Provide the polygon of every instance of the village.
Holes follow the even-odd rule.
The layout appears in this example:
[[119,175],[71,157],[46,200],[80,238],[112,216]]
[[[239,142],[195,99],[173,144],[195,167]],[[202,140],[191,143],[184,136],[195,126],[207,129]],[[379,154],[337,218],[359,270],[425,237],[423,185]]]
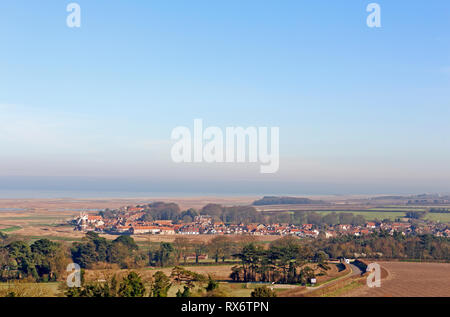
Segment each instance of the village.
[[286,236],[290,235],[305,238],[317,238],[321,236],[327,238],[332,238],[345,235],[350,236],[363,236],[382,231],[391,235],[400,234],[404,236],[429,234],[438,237],[450,237],[450,228],[447,224],[414,220],[405,217],[394,222],[368,221],[363,224],[344,224],[328,225],[306,224],[297,225],[286,223],[249,223],[231,224],[216,220],[211,215],[196,215],[191,222],[180,222],[172,220],[161,220],[143,221],[142,219],[145,214],[144,207],[124,207],[123,211],[118,217],[106,217],[84,213],[72,220],[71,223],[77,230],[86,232],[91,231],[116,235],[141,235],[145,234],[160,235],[223,235]]

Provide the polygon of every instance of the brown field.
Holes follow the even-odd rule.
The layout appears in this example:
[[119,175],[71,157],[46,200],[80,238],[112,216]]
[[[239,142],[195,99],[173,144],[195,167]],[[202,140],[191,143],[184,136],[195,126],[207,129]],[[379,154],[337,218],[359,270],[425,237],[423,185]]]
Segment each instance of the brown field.
[[[88,199],[78,198],[43,199],[0,199],[0,230],[6,230],[5,232],[33,239],[44,237],[55,240],[66,241],[76,241],[84,237],[83,233],[73,231],[71,227],[63,225],[69,220],[78,215],[81,210],[86,210],[90,213],[96,213],[100,210],[107,208],[116,208],[124,206],[133,206],[157,201],[174,202],[178,204],[182,210],[193,208],[199,209],[209,203],[218,203],[226,206],[239,205],[247,205],[262,197],[250,196],[233,197],[213,196],[204,196],[202,197],[153,197],[131,198],[92,198]],[[388,207],[373,211],[373,217],[382,218],[388,214],[384,212],[397,208],[406,208],[397,201],[373,201],[364,196],[353,195],[348,196],[303,196],[312,199],[325,201],[322,205],[286,205],[256,206],[257,210],[267,213],[291,210],[318,210],[327,211],[331,210],[352,212],[364,210],[363,215],[368,216],[371,208],[385,204],[395,204]],[[173,241],[174,236],[135,236],[136,241],[147,242]],[[270,241],[278,237],[265,236],[256,239]],[[201,236],[196,239],[209,240],[210,236]],[[433,216],[442,218],[446,214],[434,214]],[[109,239],[114,239],[115,236],[104,235]],[[416,208],[411,206],[407,208]]]
[[[155,272],[160,271],[164,272],[166,275],[170,276],[173,267],[167,267],[165,268],[143,268],[127,270],[122,270],[117,268],[103,269],[98,269],[86,270],[85,277],[87,281],[95,281],[100,279],[105,279],[114,275],[121,277],[125,276],[128,272],[132,271],[136,272],[141,276],[144,281],[150,281]],[[216,265],[212,266],[182,266],[187,270],[208,276],[209,275],[215,279],[223,281],[231,281],[229,276],[231,272],[231,267],[234,265]]]
[[386,279],[382,280],[381,288],[369,288],[364,285],[360,287],[341,294],[338,296],[351,297],[450,297],[450,263],[421,263],[399,262],[379,262],[380,265],[388,271],[389,275]]
[[[55,240],[68,241],[75,241],[81,239],[85,233],[75,231],[69,226],[64,226],[69,220],[80,214],[80,210],[89,210],[88,213],[97,213],[97,210],[108,208],[116,208],[124,206],[132,206],[156,201],[175,202],[184,210],[190,208],[195,208],[199,209],[209,203],[217,203],[229,206],[234,205],[248,205],[258,197],[195,197],[189,198],[163,197],[151,198],[126,198],[116,199],[112,198],[82,199],[0,199],[0,229],[5,229],[10,228],[15,230],[6,233],[34,239],[44,237]],[[143,242],[156,242],[165,241],[170,242],[174,240],[175,236],[154,235],[156,236],[143,235],[141,236],[135,236],[135,240]],[[197,238],[206,241],[213,237],[210,236],[201,236]],[[115,239],[117,236],[101,235],[109,239]],[[18,210],[6,210],[13,208]]]
[[42,199],[0,199],[0,208],[12,208],[35,209],[47,210],[62,209],[86,209],[95,208],[99,209],[110,208],[117,208],[122,206],[142,204],[159,201],[172,202],[178,203],[181,209],[196,208],[200,208],[209,203],[215,203],[227,206],[236,205],[248,205],[260,197],[253,196],[231,197],[202,196],[198,197],[153,197],[131,198],[92,198],[90,199],[76,198]]

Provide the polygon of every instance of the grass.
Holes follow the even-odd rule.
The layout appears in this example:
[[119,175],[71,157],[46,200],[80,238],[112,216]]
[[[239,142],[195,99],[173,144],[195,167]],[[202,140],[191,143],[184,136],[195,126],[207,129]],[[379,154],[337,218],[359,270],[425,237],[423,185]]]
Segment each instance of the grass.
[[45,297],[57,297],[60,292],[59,287],[62,282],[38,283],[24,283],[18,282],[16,283],[0,283],[0,294],[5,295],[10,292],[16,293],[16,296],[27,297],[36,297],[36,296],[40,297],[44,296]]
[[9,217],[4,217],[0,216],[0,220],[9,220],[7,221],[14,220],[59,220],[63,221],[62,220],[70,218],[71,217],[56,215],[54,216],[29,216],[17,217],[13,217],[7,216]]
[[82,241],[82,238],[67,237],[55,236],[22,236],[26,239],[34,240],[47,239],[55,241],[60,241],[77,242]]
[[[393,221],[398,218],[406,217],[406,212],[404,211],[354,211],[348,210],[350,211],[314,211],[322,215],[326,215],[334,212],[338,214],[341,213],[351,213],[355,215],[360,215],[364,217],[368,221],[378,220],[389,219]],[[427,213],[425,219],[435,221],[435,222],[450,223],[450,213]]]
[[375,208],[370,208],[366,210],[373,211],[385,211],[398,212],[405,211],[403,212],[414,211],[423,211],[427,210],[426,208],[412,207],[411,208],[405,207],[392,208],[382,207],[373,207]]
[[19,226],[13,226],[8,228],[2,229],[0,229],[0,232],[7,233],[13,232],[19,230],[23,228]]
[[341,288],[326,294],[322,295],[322,297],[336,297],[344,293],[362,286],[362,284],[358,281],[354,281]]
[[[247,288],[246,283],[239,283],[219,282],[219,289],[226,293],[229,297],[250,297],[252,292],[254,288],[261,285],[249,285]],[[202,290],[203,295],[204,294],[207,283],[195,283],[195,287],[191,291],[191,296],[198,296],[198,290]],[[172,285],[168,292],[168,297],[176,297],[177,290],[183,291],[183,285]]]
[[445,223],[450,223],[450,213],[428,213],[425,218],[425,219],[435,221],[435,222],[439,221]]
[[341,213],[351,213],[356,216],[356,215],[360,215],[364,217],[367,221],[378,220],[388,219],[393,220],[407,216],[405,212],[385,211],[354,211],[348,210],[350,211],[314,211],[323,215],[329,214],[334,212],[338,214]]
[[257,287],[259,287],[263,285],[270,285],[268,284],[248,283],[231,283],[223,282],[221,283],[220,284],[220,288],[226,292],[231,297],[249,297],[251,296],[251,292]]

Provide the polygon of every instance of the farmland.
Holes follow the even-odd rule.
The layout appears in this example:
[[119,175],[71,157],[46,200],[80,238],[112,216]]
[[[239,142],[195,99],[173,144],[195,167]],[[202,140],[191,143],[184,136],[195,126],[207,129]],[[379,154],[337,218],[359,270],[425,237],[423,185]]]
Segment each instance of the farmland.
[[[0,199],[0,231],[35,240],[40,237],[46,237],[53,240],[73,242],[78,241],[83,237],[83,233],[74,231],[72,227],[67,226],[67,222],[75,217],[83,210],[93,214],[100,210],[150,202],[151,198],[117,199],[24,199],[20,200]],[[360,197],[319,197],[325,204],[303,205],[282,205],[256,206],[257,210],[263,214],[276,214],[291,213],[297,210],[308,212],[316,212],[323,216],[333,212],[340,213],[350,213],[362,216],[367,221],[389,219],[393,221],[405,217],[408,211],[424,211],[431,207],[448,207],[448,204],[428,205],[412,205],[401,202],[386,200],[365,200]],[[219,203],[225,206],[240,205],[250,205],[256,197],[220,197],[166,198],[162,197],[154,200],[171,201],[178,203],[182,209],[191,208],[198,209],[209,203]],[[172,242],[175,237],[162,235],[146,235],[135,238],[140,245],[147,245],[164,241]],[[450,213],[427,213],[425,219],[443,223],[450,223]],[[267,236],[256,238],[263,241],[272,241],[274,237]],[[206,241],[212,237],[199,235],[198,239]],[[115,236],[102,235],[113,240]]]
[[379,262],[380,265],[388,271],[389,275],[382,283],[380,288],[369,288],[364,285],[358,288],[351,289],[347,292],[343,292],[340,296],[351,297],[433,297],[450,296],[450,264],[446,263],[423,263],[401,262]]
[[[351,297],[450,297],[450,263],[422,263],[400,262],[377,262],[388,271],[388,277],[383,279],[381,288],[369,288],[363,283],[356,281],[342,285],[342,287],[328,292],[327,296]],[[247,283],[233,283],[229,281],[229,273],[232,265],[214,265],[212,266],[189,266],[185,269],[206,275],[210,274],[221,281],[220,288],[231,297],[249,297],[251,292],[259,284]],[[14,284],[0,283],[0,294],[13,290],[25,296],[61,296],[61,290],[62,282],[58,283],[22,283]],[[292,285],[275,285],[274,290],[281,296],[298,296],[309,295],[306,289]],[[116,273],[123,276],[128,270],[113,271],[109,270],[87,270],[87,280],[102,279]],[[138,270],[144,281],[148,280],[157,270],[161,270],[170,276],[171,267],[162,269],[144,269]],[[173,285],[168,295],[173,297],[181,286]],[[329,279],[333,285],[333,276],[338,276],[332,272]],[[201,289],[204,285],[198,284],[195,289]],[[313,295],[314,290],[310,290]]]
[[[135,206],[151,199],[77,199],[33,200],[0,200],[0,232],[31,244],[43,237],[59,243],[66,248],[70,248],[73,242],[85,242],[85,232],[77,231],[67,223],[83,211],[92,215],[107,208],[120,208],[124,206]],[[362,281],[349,271],[337,270],[335,266],[324,275],[318,275],[317,283],[323,285],[328,283],[334,287],[328,290],[328,286],[314,289],[307,284],[281,284],[272,286],[279,296],[446,296],[450,296],[450,264],[435,263],[379,262],[390,273],[380,289],[368,289]],[[322,197],[324,204],[256,206],[257,211],[263,215],[294,214],[298,211],[324,216],[333,213],[347,213],[363,217],[362,222],[387,219],[402,223],[408,223],[407,212],[426,212],[424,219],[444,223],[450,223],[450,213],[441,213],[427,212],[432,208],[450,208],[450,204],[420,205],[401,203],[395,204],[391,201],[351,200]],[[442,241],[434,240],[424,241],[430,244],[430,252],[422,250],[419,242],[416,247],[420,254],[409,254],[402,243],[389,236],[381,239],[379,244],[366,241],[366,248],[362,250],[361,245],[351,239],[334,248],[329,239],[318,240],[314,242],[315,246],[327,251],[331,259],[338,259],[348,249],[359,254],[372,252],[372,257],[378,250],[387,256],[382,258],[386,261],[399,258],[438,260],[443,260],[442,254],[448,254]],[[224,263],[216,263],[209,253],[209,257],[197,259],[191,257],[184,261],[177,262],[190,271],[210,276],[219,281],[221,290],[230,296],[237,297],[248,297],[253,289],[260,284],[262,280],[231,280],[230,275],[233,266],[242,265],[238,259],[229,255]],[[152,276],[159,269],[169,276],[175,262],[152,266],[148,265],[150,258],[127,266],[121,266],[116,262],[96,262],[86,270],[86,279],[90,281],[105,280],[115,274],[123,275],[132,270],[137,271],[148,287]],[[62,275],[55,283],[36,283],[0,284],[0,293],[6,294],[12,289],[19,295],[60,296],[64,278]],[[200,210],[205,204],[218,202],[226,206],[249,206],[252,202],[253,197],[227,198],[209,197],[192,199],[157,199],[180,204],[180,209],[193,208]],[[176,245],[176,239],[183,235],[141,234],[132,236],[139,248],[140,255],[148,257],[160,248],[161,242],[167,242]],[[264,235],[232,234],[226,236],[234,243],[241,246],[253,242],[260,247],[267,250],[274,240],[280,239],[281,235]],[[191,245],[202,244],[208,245],[218,235],[210,234],[189,235]],[[98,233],[110,242],[119,236],[105,232]],[[173,297],[180,288],[174,285],[168,295]],[[204,290],[204,284],[197,284],[197,290]],[[440,231],[444,230],[449,225],[442,224]],[[330,227],[322,227],[324,231]],[[421,219],[422,223],[429,223]]]
[[[340,211],[329,211],[323,210],[325,211],[319,210],[315,212],[323,215],[329,214],[333,212],[340,213],[351,213],[355,215],[360,215],[364,217],[367,221],[371,221],[388,219],[394,222],[396,219],[406,217],[406,211],[415,211],[418,209],[410,208],[412,209],[395,210],[389,209],[385,209],[385,211],[377,209],[370,210],[364,211],[356,211],[350,210],[344,211],[338,210]],[[440,213],[442,214],[434,213],[430,213],[425,216],[425,220],[438,221],[444,223],[450,223],[450,213]]]

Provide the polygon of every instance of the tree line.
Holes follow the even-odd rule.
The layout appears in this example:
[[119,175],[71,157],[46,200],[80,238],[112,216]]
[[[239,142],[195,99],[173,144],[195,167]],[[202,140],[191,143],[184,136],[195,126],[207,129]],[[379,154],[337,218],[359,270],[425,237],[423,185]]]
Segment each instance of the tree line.
[[61,277],[62,273],[69,261],[67,253],[60,243],[54,242],[47,239],[39,239],[30,244],[23,241],[12,239],[5,234],[1,233],[0,236],[0,281],[17,280],[22,279],[41,282],[56,281]]
[[[316,274],[324,274],[330,268],[327,264],[328,255],[322,251],[314,250],[307,245],[301,243],[300,239],[293,237],[285,237],[271,243],[268,248],[252,243],[245,245],[240,252],[234,255],[240,260],[240,264],[233,267],[230,276],[235,282],[258,282],[267,282],[295,284],[300,284],[304,285],[310,283],[312,279],[316,277]],[[313,267],[314,262],[319,270],[319,273]]]
[[401,232],[395,232],[391,235],[386,231],[380,231],[370,235],[357,237],[348,235],[327,239],[321,239],[311,240],[310,244],[313,248],[322,250],[327,253],[330,257],[334,258],[347,257],[345,258],[361,257],[390,259],[409,259],[425,261],[429,260],[446,261],[450,261],[450,239],[445,237],[438,237],[431,235],[404,236]]
[[[198,210],[192,208],[182,211],[178,205],[174,203],[157,202],[149,204],[136,206],[143,209],[144,214],[137,220],[150,222],[158,220],[170,220],[177,224],[182,223],[188,223],[194,221],[195,217],[199,215],[206,215],[211,216],[214,222],[220,222],[233,225],[239,224],[262,223],[268,224],[285,223],[297,225],[308,224],[312,224],[318,226],[331,226],[341,224],[355,225],[356,226],[365,224],[367,219],[362,215],[356,215],[350,212],[339,212],[323,213],[312,211],[297,210],[281,212],[262,212],[258,211],[252,206],[236,206],[228,207],[211,203]],[[106,209],[98,213],[105,218],[115,218],[127,215],[127,211],[123,210],[114,210]],[[406,216],[410,218],[418,219],[423,218],[427,213],[423,211],[409,211]],[[263,200],[281,199],[286,205],[291,201],[289,197],[265,197]],[[379,219],[386,223],[391,221],[387,219]],[[445,210],[437,210],[429,212],[445,212]],[[292,198],[296,201],[304,198]],[[263,203],[254,203],[254,205],[263,205]]]
[[168,277],[163,271],[158,271],[149,278],[144,279],[137,273],[132,271],[128,273],[120,279],[116,274],[106,280],[89,282],[82,281],[81,287],[76,287],[72,288],[64,287],[64,294],[68,297],[142,297],[146,296],[151,297],[167,297],[169,291],[173,286],[178,289],[175,295],[177,297],[207,296],[210,297],[226,296],[228,295],[219,289],[219,283],[210,276],[206,277],[205,275],[190,271],[180,266],[175,266]]
[[99,234],[92,232],[88,232],[84,237],[82,242],[74,242],[70,250],[72,260],[83,268],[90,268],[93,264],[100,263],[113,263],[118,264],[122,268],[127,268],[135,266],[142,258],[138,252],[139,248],[132,237],[124,235],[122,235],[111,241],[99,236]]
[[427,235],[404,236],[401,232],[396,232],[392,235],[386,230],[358,237],[348,235],[327,239],[321,235],[317,239],[310,238],[284,237],[274,241],[268,245],[257,241],[251,236],[215,236],[207,242],[194,238],[179,236],[172,242],[163,242],[149,246],[149,248],[140,248],[131,236],[120,236],[113,240],[106,239],[91,231],[79,242],[74,242],[70,247],[63,243],[42,239],[30,242],[23,241],[0,233],[0,281],[23,280],[42,282],[62,280],[68,263],[74,262],[87,269],[95,269],[99,263],[113,264],[124,269],[148,267],[171,267],[185,265],[190,261],[200,264],[201,256],[208,255],[212,263],[224,262],[233,263],[239,262],[230,273],[234,281],[262,281],[282,283],[306,283],[314,274],[308,267],[312,263],[326,271],[326,259],[351,258],[407,259],[426,261],[450,261],[450,238]]
[[[143,208],[144,215],[137,220],[150,222],[157,220],[171,220],[175,223],[185,223],[192,222],[197,215],[207,215],[212,216],[214,221],[223,221],[224,223],[233,224],[263,222],[264,218],[253,206],[240,206],[226,207],[216,204],[209,204],[205,206],[200,210],[192,209],[194,208],[182,211],[178,205],[174,203],[155,202],[151,204],[136,206],[142,208]],[[127,211],[121,210],[116,210],[106,209],[97,213],[105,218],[115,218],[126,215]]]
[[450,209],[446,208],[430,208],[429,211],[431,213],[450,213]]
[[322,204],[325,202],[317,200],[312,200],[308,198],[294,197],[289,197],[269,196],[265,196],[261,199],[257,200],[252,203],[256,206],[261,205],[271,205],[292,204]]

